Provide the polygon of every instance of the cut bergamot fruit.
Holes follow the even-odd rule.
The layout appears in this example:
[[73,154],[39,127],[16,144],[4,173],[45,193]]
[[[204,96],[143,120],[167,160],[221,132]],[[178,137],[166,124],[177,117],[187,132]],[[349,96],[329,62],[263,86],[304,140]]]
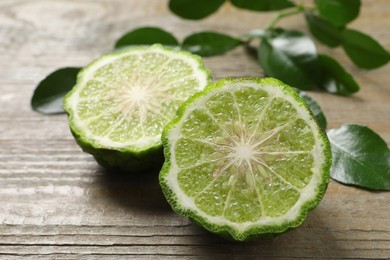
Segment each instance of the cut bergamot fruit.
[[211,84],[203,91],[194,95],[180,107],[177,115],[169,125],[164,129],[162,138],[166,160],[160,173],[160,183],[167,199],[174,211],[190,218],[212,232],[241,241],[278,234],[298,226],[303,222],[309,212],[319,203],[325,192],[329,179],[329,172],[331,164],[331,154],[329,142],[325,133],[318,125],[305,102],[293,89],[279,81],[271,78],[262,79],[252,78],[243,79],[227,79]]
[[174,50],[157,45],[147,47],[134,47],[121,51],[108,54],[96,60],[86,67],[78,74],[77,83],[64,100],[64,108],[69,117],[69,126],[77,142],[85,152],[91,153],[100,164],[109,168],[119,168],[126,171],[140,171],[155,166],[161,166],[163,159],[162,150],[161,135],[163,128],[174,116],[179,105],[194,93],[204,88],[208,83],[210,76],[209,70],[205,68],[200,58],[187,52]]

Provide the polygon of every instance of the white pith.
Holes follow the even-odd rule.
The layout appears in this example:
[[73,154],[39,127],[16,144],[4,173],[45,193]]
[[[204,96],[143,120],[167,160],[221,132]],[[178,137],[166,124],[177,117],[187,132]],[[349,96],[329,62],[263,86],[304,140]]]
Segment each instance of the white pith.
[[[161,144],[161,135],[162,127],[159,134],[151,135],[146,132],[143,128],[143,122],[151,115],[161,121],[163,126],[170,121],[174,114],[168,115],[161,112],[164,103],[168,103],[173,100],[180,101],[184,101],[190,95],[204,88],[208,81],[208,75],[201,65],[200,61],[188,55],[183,55],[182,53],[164,49],[157,45],[151,47],[137,48],[121,53],[107,55],[88,66],[88,69],[83,71],[82,76],[78,78],[78,82],[71,96],[66,100],[68,108],[72,110],[73,121],[76,127],[88,138],[93,141],[96,146],[122,148],[129,147],[133,150],[141,150]],[[98,79],[94,78],[94,72],[104,66],[129,55],[135,55],[141,57],[145,54],[150,54],[152,53],[161,54],[167,57],[168,61],[163,64],[159,67],[160,71],[164,66],[169,66],[169,62],[176,60],[180,60],[192,68],[192,74],[188,78],[195,79],[198,83],[191,93],[187,93],[186,96],[173,96],[166,93],[173,88],[170,84],[159,84],[159,71],[153,71],[153,78],[146,80],[142,78],[142,82],[149,82],[146,84],[141,84],[137,73],[129,74],[129,81],[120,86],[107,91],[106,98],[110,104],[110,111],[120,112],[121,116],[110,129],[107,129],[103,136],[95,136],[88,128],[88,120],[84,120],[80,118],[77,112],[77,107],[80,101],[80,95],[87,83],[91,80],[99,80],[104,84],[109,85],[109,79],[104,79],[108,82],[102,82],[102,79]],[[136,117],[140,123],[143,135],[142,138],[120,142],[115,141],[109,138],[109,134],[125,120],[130,121],[132,117]],[[178,81],[186,80],[186,78],[180,78],[170,83]],[[95,120],[104,115],[96,115]]]
[[[170,129],[168,140],[171,151],[171,165],[170,170],[166,176],[167,185],[172,189],[175,194],[179,204],[184,209],[194,211],[209,222],[219,225],[227,225],[232,227],[241,233],[254,226],[268,226],[277,225],[286,222],[294,221],[300,215],[302,205],[311,200],[317,195],[316,189],[322,181],[321,168],[325,159],[323,155],[321,139],[318,127],[308,112],[306,108],[302,107],[295,99],[278,88],[271,86],[261,86],[255,83],[233,83],[221,89],[211,91],[205,96],[198,99],[187,108],[180,121],[175,126]],[[301,189],[296,189],[300,192],[300,197],[293,207],[284,215],[277,217],[269,217],[263,214],[257,221],[240,223],[230,221],[223,216],[211,216],[205,213],[196,206],[194,199],[187,196],[182,190],[178,181],[178,173],[180,169],[177,164],[175,154],[175,146],[181,135],[180,131],[186,118],[191,112],[197,108],[204,107],[208,99],[219,92],[230,92],[232,93],[240,87],[247,87],[260,88],[268,93],[271,98],[276,97],[280,97],[290,102],[292,106],[296,109],[298,117],[309,123],[309,125],[314,135],[315,143],[311,151],[290,151],[293,153],[309,153],[313,156],[314,162],[312,169],[313,174],[311,179],[307,185]],[[267,137],[262,136],[260,137],[254,133],[249,133],[244,130],[240,131],[240,125],[232,127],[236,130],[229,132],[227,146],[221,147],[223,158],[218,158],[224,161],[225,169],[233,164],[238,167],[245,166],[249,170],[244,173],[250,175],[252,165],[257,164],[267,167],[263,162],[261,157],[268,153],[259,151],[262,143],[266,141]],[[251,186],[251,175],[244,178]],[[235,183],[230,183],[231,177],[228,184],[233,185]],[[269,136],[273,135],[272,131]],[[279,152],[271,152],[274,154]],[[213,174],[220,174],[218,172]]]

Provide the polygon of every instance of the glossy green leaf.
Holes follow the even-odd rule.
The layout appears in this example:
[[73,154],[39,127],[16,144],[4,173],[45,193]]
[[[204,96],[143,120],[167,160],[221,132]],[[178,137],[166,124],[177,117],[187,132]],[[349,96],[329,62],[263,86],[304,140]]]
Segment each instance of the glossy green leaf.
[[315,0],[315,3],[321,17],[327,20],[333,24],[337,26],[342,26],[350,22],[356,18],[359,14],[360,10],[361,2],[360,0]]
[[361,32],[355,30],[349,29],[345,29],[342,34],[342,45],[345,51],[349,57],[358,67],[368,69],[374,69],[382,66],[388,63],[390,59],[390,55],[388,51],[383,48],[378,42],[369,36]]
[[319,62],[321,66],[323,74],[319,86],[327,91],[327,92],[342,95],[350,95],[356,92],[360,89],[359,85],[357,84],[352,75],[347,72],[338,62],[329,56],[322,54],[318,56]]
[[224,0],[169,0],[169,7],[172,12],[181,17],[187,19],[197,20],[208,16],[218,10],[221,5],[226,1]]
[[316,119],[319,125],[322,129],[326,129],[327,127],[327,120],[321,108],[317,102],[312,98],[306,94],[307,93],[303,91],[299,91],[299,95],[303,98],[304,98],[306,102]]
[[341,29],[337,27],[325,20],[320,17],[309,12],[305,12],[305,19],[306,17],[307,24],[311,33],[317,40],[326,45],[330,47],[336,47],[340,45],[342,36],[341,35],[342,29]]
[[289,8],[294,6],[294,3],[288,0],[231,0],[231,3],[235,6],[239,8],[245,9],[253,11],[272,11],[284,9]]
[[158,43],[165,45],[174,46],[178,46],[179,44],[177,40],[173,35],[166,31],[156,27],[141,27],[143,28],[138,28],[127,33],[117,40],[115,44],[115,49],[120,48],[131,45],[149,45],[153,44]]
[[375,190],[390,190],[390,152],[385,141],[377,134],[367,127],[358,125],[344,125],[339,128],[330,130],[328,134],[332,147],[333,163],[331,171],[331,177],[337,181],[345,184],[354,185]]
[[258,60],[266,75],[277,78],[294,87],[300,89],[307,90],[312,88],[314,80],[319,77],[319,64],[318,64],[316,47],[310,38],[306,37],[303,33],[296,31],[288,31],[278,30],[274,36],[269,36],[263,37],[258,53]]
[[182,44],[183,49],[199,55],[204,57],[208,56],[219,55],[224,53],[229,50],[230,50],[243,43],[241,40],[224,34],[213,32],[200,32],[188,36],[184,40]]
[[39,83],[35,90],[31,101],[31,105],[34,110],[41,113],[45,114],[49,114],[64,113],[62,105],[63,99],[66,94],[71,90],[76,83],[77,75],[81,68],[69,67],[59,69],[53,72],[44,79]]

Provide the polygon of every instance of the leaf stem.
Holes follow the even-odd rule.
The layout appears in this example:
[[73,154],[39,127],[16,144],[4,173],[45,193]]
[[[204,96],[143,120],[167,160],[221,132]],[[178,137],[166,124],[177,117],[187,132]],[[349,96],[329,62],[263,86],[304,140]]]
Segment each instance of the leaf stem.
[[305,9],[305,7],[301,5],[298,5],[290,9],[284,11],[278,12],[276,17],[267,24],[264,29],[267,30],[269,30],[275,27],[276,24],[282,19],[286,17],[290,16],[303,12]]

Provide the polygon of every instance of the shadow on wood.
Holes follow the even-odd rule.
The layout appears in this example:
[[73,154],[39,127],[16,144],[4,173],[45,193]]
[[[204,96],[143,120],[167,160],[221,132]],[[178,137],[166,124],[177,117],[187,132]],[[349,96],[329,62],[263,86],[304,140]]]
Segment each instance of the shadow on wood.
[[133,210],[148,212],[156,212],[157,215],[173,213],[169,205],[166,201],[159,184],[158,179],[159,170],[155,170],[150,172],[138,173],[128,173],[117,170],[106,170],[101,167],[101,174],[97,175],[98,181],[104,188],[107,198],[122,208],[130,208]]
[[321,219],[328,214],[324,210],[319,208],[311,212],[305,223],[301,226],[289,232],[282,234],[271,239],[261,239],[243,243],[228,241],[213,235],[208,235],[206,231],[196,230],[199,228],[192,228],[198,234],[192,237],[191,245],[197,245],[191,249],[198,254],[219,257],[229,257],[229,259],[245,255],[248,256],[266,256],[265,260],[273,257],[280,258],[287,258],[292,255],[301,258],[308,258],[312,259],[317,257],[342,258],[347,257],[345,248],[342,248],[343,241],[336,238],[333,230],[326,227],[326,222]]

